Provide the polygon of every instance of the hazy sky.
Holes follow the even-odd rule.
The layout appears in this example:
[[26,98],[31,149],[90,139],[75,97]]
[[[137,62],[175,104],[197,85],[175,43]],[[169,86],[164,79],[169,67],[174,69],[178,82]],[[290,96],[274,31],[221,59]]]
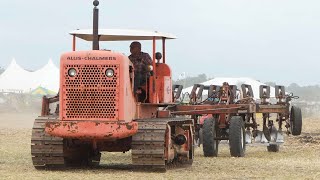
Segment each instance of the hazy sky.
[[[286,85],[292,82],[296,82],[303,85],[320,84],[320,33],[320,0],[314,0],[163,0],[159,1],[151,0],[100,0],[100,28],[125,28],[155,30],[173,33],[180,38],[167,43],[167,61],[171,65],[175,78],[183,72],[192,75],[203,73],[216,77],[220,76],[233,77],[250,77],[263,81],[272,81]],[[60,53],[71,50],[71,38],[68,34],[71,30],[82,28],[92,28],[92,0],[36,0],[7,0],[0,2],[0,66],[6,67],[14,56],[21,66],[28,69],[36,69],[44,65],[50,57],[58,66]],[[124,52],[128,54],[130,42],[104,43],[100,47]],[[80,49],[91,49],[91,43],[81,42]],[[143,43],[145,51],[150,52],[151,47],[150,43]]]

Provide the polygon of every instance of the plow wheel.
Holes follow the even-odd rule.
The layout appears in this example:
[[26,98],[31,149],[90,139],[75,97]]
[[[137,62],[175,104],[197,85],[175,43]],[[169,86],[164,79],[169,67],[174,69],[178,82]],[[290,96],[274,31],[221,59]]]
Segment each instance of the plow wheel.
[[267,147],[268,152],[279,152],[280,148],[281,147],[277,144],[271,144],[268,146]]
[[204,156],[207,157],[217,157],[218,153],[218,149],[219,141],[214,139],[217,137],[216,122],[217,121],[213,118],[206,118],[203,125],[203,148]]
[[230,152],[231,156],[236,157],[244,157],[245,155],[246,144],[245,141],[245,129],[242,117],[238,116],[233,116],[230,121],[229,132],[229,140]]
[[298,107],[294,106],[293,105],[291,109],[290,122],[290,127],[292,135],[296,136],[301,134],[302,126],[302,116],[301,109]]

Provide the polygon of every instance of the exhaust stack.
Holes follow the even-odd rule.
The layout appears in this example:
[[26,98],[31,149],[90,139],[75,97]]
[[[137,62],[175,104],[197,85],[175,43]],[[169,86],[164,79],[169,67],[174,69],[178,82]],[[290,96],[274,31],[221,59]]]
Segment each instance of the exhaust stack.
[[95,6],[93,10],[93,45],[92,49],[95,50],[99,50],[99,9],[96,7],[99,5],[99,1],[98,0],[94,0],[93,5]]

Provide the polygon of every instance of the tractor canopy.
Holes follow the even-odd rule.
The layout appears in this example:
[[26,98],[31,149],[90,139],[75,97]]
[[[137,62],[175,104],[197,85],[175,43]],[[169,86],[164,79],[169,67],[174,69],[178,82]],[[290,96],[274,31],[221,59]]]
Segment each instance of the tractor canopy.
[[[155,67],[156,59],[157,58],[156,53],[156,41],[161,39],[162,43],[162,53],[161,55],[162,59],[162,63],[166,63],[166,40],[169,39],[174,39],[178,38],[174,35],[168,33],[164,33],[156,31],[137,30],[123,29],[98,29],[98,38],[97,43],[101,41],[138,41],[149,40],[153,41],[152,46],[153,51],[152,54],[153,63],[153,67]],[[73,36],[73,43],[72,50],[76,52],[76,38],[78,38],[87,41],[93,41],[93,44],[95,44],[94,37],[95,37],[93,31],[95,29],[79,29],[68,33]],[[99,44],[98,43],[95,48],[92,48],[98,50],[99,48]],[[153,71],[156,72],[156,70]]]
[[[136,41],[145,40],[154,40],[171,39],[175,39],[178,38],[174,35],[166,33],[164,33],[156,31],[134,30],[124,29],[99,29],[99,41],[133,41],[138,40]],[[77,30],[70,32],[70,34],[78,38],[88,41],[93,41],[93,29],[85,29],[81,30]]]

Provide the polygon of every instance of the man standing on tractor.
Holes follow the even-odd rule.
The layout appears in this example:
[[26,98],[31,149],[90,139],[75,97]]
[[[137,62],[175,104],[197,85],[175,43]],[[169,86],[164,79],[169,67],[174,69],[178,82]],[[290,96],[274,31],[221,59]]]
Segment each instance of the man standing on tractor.
[[[151,64],[152,66],[152,60],[149,54],[141,51],[141,43],[136,41],[135,41],[131,43],[130,48],[131,55],[129,57],[134,66],[134,77],[135,75],[134,84],[134,91],[136,94],[138,89],[139,90],[143,90],[140,87],[145,85],[150,74],[149,73],[150,70],[148,69]],[[140,92],[138,92],[138,93],[142,93]]]

